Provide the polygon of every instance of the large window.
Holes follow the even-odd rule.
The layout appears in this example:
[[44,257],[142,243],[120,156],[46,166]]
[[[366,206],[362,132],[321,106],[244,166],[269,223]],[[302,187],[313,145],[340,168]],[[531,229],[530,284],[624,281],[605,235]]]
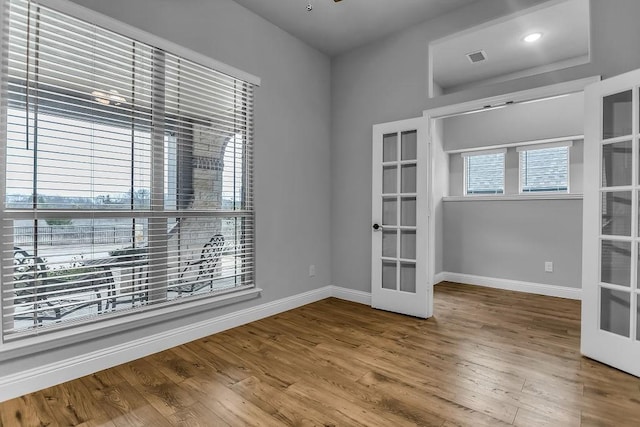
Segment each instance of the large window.
[[252,192],[252,132],[253,84],[156,47],[66,15],[28,0],[10,0],[4,35],[1,107],[3,160],[0,172],[3,199],[1,244],[2,338],[7,340],[161,306],[247,289],[254,286],[254,216]]
[[518,148],[519,155],[520,175],[520,193],[547,192],[567,192],[569,184],[569,151],[570,143],[563,143],[563,144],[551,146],[533,146]]
[[506,150],[494,150],[490,151],[463,153],[464,163],[464,181],[465,195],[492,195],[504,193],[505,161],[505,156]]

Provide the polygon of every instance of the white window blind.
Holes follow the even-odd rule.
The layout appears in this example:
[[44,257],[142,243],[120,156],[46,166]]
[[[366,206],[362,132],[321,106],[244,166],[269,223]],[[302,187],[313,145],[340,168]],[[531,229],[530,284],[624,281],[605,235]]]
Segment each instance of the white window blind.
[[253,84],[230,76],[171,53],[26,0],[8,0],[3,31],[2,103],[0,108],[3,134],[2,193],[1,274],[3,340],[7,340],[198,298],[247,289],[254,286],[254,223],[252,161]]
[[520,192],[524,193],[545,192],[567,192],[569,185],[569,149],[571,142],[565,143],[558,143],[535,146],[519,147],[517,151],[519,152],[520,172]]
[[505,149],[499,149],[497,150],[462,153],[464,160],[464,175],[465,195],[500,194],[504,193]]

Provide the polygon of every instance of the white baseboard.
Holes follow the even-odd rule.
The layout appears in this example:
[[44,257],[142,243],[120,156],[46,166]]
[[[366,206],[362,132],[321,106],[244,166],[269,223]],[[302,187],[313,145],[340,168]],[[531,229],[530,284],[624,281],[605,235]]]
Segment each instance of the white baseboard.
[[446,280],[446,274],[448,273],[442,272],[435,274],[434,279],[434,285]]
[[580,288],[575,288],[535,283],[505,279],[486,277],[466,274],[446,272],[443,272],[436,275],[435,283],[446,281],[487,287],[499,289],[530,293],[577,300],[581,300],[582,293]]
[[331,296],[344,300],[362,304],[367,305],[371,305],[371,293],[369,292],[359,291],[347,288],[336,286],[331,286]]
[[280,313],[333,296],[350,300],[362,297],[358,292],[332,286],[326,286],[321,288],[242,310],[218,317],[115,346],[85,354],[25,371],[14,373],[0,377],[0,402],[78,378],[195,340]]
[[[330,297],[346,300],[371,306],[371,293],[337,286],[326,286],[321,288],[260,305],[197,323],[146,337],[141,339],[85,354],[25,371],[14,373],[0,377],[0,402],[71,380],[195,340]],[[446,281],[574,299],[581,299],[580,289],[455,273],[443,272],[436,275],[435,283]]]

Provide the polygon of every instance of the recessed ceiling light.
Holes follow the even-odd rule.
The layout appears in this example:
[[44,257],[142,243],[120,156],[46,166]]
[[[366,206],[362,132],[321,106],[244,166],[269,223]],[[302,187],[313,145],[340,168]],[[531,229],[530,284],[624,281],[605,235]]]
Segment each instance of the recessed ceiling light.
[[537,41],[542,37],[542,33],[538,32],[534,32],[536,33],[527,34],[529,35],[525,36],[523,40],[528,43],[532,43]]

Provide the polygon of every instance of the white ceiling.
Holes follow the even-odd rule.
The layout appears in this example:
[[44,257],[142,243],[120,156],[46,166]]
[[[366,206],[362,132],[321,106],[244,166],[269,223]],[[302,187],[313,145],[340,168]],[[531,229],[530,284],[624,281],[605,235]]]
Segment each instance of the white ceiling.
[[[433,82],[444,88],[454,88],[461,89],[465,85],[482,81],[488,82],[498,77],[518,77],[544,71],[555,66],[560,67],[573,65],[588,60],[589,48],[589,0],[555,0],[529,10],[521,11],[514,16],[492,22],[433,43],[431,47],[433,58]],[[487,60],[474,64],[469,61],[465,54],[482,50],[486,53]],[[544,36],[537,42],[529,44],[522,40],[524,36],[534,32],[541,32]]]
[[[238,3],[308,44],[330,55],[335,55],[365,44],[393,33],[407,27],[433,18],[478,0],[344,0],[335,4],[333,0],[235,0]],[[314,8],[311,12],[306,11],[308,1]]]

